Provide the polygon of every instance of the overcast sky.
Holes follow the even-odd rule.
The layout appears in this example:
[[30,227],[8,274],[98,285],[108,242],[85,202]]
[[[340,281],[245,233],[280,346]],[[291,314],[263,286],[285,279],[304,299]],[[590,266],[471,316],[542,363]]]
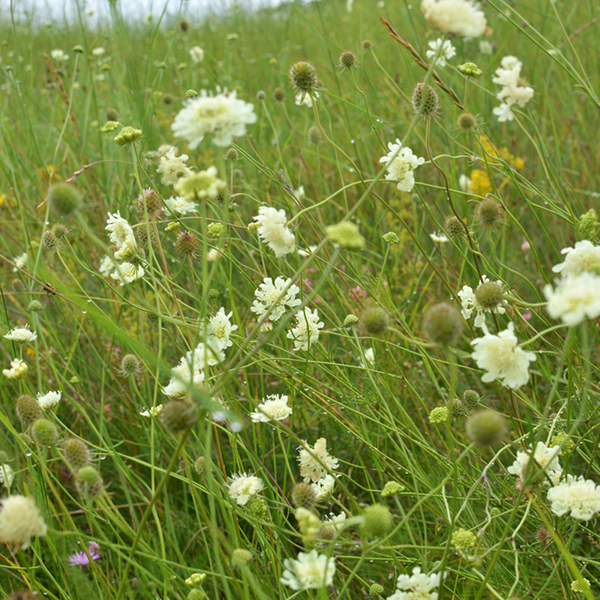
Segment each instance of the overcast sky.
[[[16,16],[33,15],[38,22],[61,21],[75,14],[77,3],[81,8],[84,15],[88,11],[94,11],[94,15],[88,18],[94,19],[99,15],[108,15],[108,0],[0,0],[0,19],[8,19],[12,8]],[[160,15],[167,4],[167,14],[172,15],[178,14],[180,7],[191,16],[204,14],[208,12],[225,10],[235,3],[245,7],[270,6],[278,4],[283,0],[119,0],[122,12],[135,18],[151,13],[156,16]]]

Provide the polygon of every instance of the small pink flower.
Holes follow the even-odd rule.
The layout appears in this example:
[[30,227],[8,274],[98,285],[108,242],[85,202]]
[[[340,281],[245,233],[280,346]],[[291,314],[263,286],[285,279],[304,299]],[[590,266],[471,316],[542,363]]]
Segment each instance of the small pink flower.
[[350,290],[350,295],[352,299],[358,302],[362,302],[360,301],[368,296],[367,292],[357,285],[358,286],[356,286]]
[[530,243],[526,240],[522,243],[521,248],[524,251],[528,251],[530,248]]
[[531,319],[532,315],[533,314],[529,311],[527,311],[523,313],[522,316],[527,321]]

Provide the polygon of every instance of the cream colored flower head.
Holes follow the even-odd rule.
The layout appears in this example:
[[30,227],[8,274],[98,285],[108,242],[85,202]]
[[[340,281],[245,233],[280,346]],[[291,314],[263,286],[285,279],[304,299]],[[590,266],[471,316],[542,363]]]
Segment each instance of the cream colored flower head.
[[27,497],[19,495],[12,495],[2,500],[2,505],[0,509],[0,542],[4,542],[14,549],[27,549],[34,537],[42,537],[46,535],[47,531],[47,526],[32,497]]
[[444,33],[457,35],[464,38],[473,38],[482,36],[486,33],[487,23],[485,15],[476,3],[471,0],[422,0],[421,5],[421,9],[425,17],[430,24],[440,30]]
[[16,327],[3,336],[4,338],[17,343],[29,343],[37,339],[37,334],[29,329],[29,325],[27,324],[23,327]]
[[244,473],[234,475],[229,479],[228,492],[230,497],[239,505],[245,505],[256,495],[263,491],[264,487],[263,481],[258,477],[249,475]]
[[285,569],[280,580],[283,584],[290,587],[294,590],[313,589],[317,589],[327,586],[332,585],[334,575],[336,570],[334,557],[328,557],[324,554],[320,554],[314,549],[308,554],[300,552],[297,559],[284,559],[284,565]]
[[299,447],[299,453],[298,460],[300,464],[300,474],[306,483],[312,482],[318,483],[330,473],[328,472],[338,468],[339,464],[338,459],[330,456],[327,450],[327,442],[325,438],[319,438],[315,443],[313,449],[308,445],[306,441],[302,441],[303,446]]
[[258,422],[281,421],[286,419],[292,414],[292,408],[288,404],[288,395],[270,395],[259,404],[256,410],[249,414],[253,422]]

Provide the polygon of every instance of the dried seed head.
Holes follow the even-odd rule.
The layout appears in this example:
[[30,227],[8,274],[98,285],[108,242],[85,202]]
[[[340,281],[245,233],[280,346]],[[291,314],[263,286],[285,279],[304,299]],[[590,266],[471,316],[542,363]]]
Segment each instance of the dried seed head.
[[465,228],[463,223],[457,216],[451,216],[446,219],[444,226],[444,229],[447,235],[451,239],[456,239],[461,237],[465,235]]
[[424,314],[422,327],[426,337],[434,343],[444,346],[454,345],[458,340],[463,330],[463,322],[460,314],[458,310],[446,302],[441,302],[430,307]]
[[159,194],[154,189],[148,188],[138,195],[137,208],[141,216],[146,217],[146,213],[149,218],[155,218],[163,209],[163,201]]
[[355,67],[358,63],[356,55],[352,51],[348,50],[341,53],[339,57],[339,63],[344,69],[349,68]]
[[503,302],[504,294],[502,283],[498,281],[494,282],[489,281],[479,285],[474,292],[476,298],[479,304],[486,310],[492,310],[498,307]]
[[438,93],[431,85],[427,84],[425,88],[424,83],[418,83],[413,91],[412,100],[413,108],[415,113],[428,117],[436,115],[440,105]]
[[74,471],[78,471],[90,463],[90,452],[88,446],[82,441],[76,438],[70,438],[64,441],[62,448],[66,460]]
[[464,112],[459,116],[457,120],[457,124],[460,129],[468,131],[477,127],[477,120],[474,114],[468,112]]
[[182,257],[186,257],[195,255],[197,249],[199,244],[198,239],[195,235],[189,232],[182,232],[179,236],[176,242],[175,247],[177,251]]
[[482,226],[488,227],[492,227],[501,221],[503,217],[502,208],[497,202],[491,199],[486,199],[479,203],[476,212],[477,219]]
[[311,485],[307,483],[299,483],[292,489],[291,498],[294,506],[298,508],[313,509],[317,503],[317,496],[315,491]]
[[282,88],[278,87],[273,90],[273,98],[275,102],[283,102],[285,99],[285,92]]

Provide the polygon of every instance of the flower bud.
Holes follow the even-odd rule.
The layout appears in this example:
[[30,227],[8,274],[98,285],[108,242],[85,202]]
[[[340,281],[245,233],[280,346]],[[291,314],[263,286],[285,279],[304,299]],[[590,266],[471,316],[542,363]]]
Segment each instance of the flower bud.
[[449,416],[449,409],[445,406],[443,407],[437,407],[432,410],[429,415],[429,422],[433,424],[444,423],[448,420]]
[[87,465],[79,470],[77,473],[77,476],[82,482],[91,484],[98,480],[100,476],[96,468],[90,465]]
[[198,92],[197,91],[192,89],[188,89],[186,92],[186,99],[190,99],[195,97],[198,96]]
[[396,495],[405,490],[404,486],[394,481],[390,481],[385,484],[384,488],[381,493],[382,497],[386,498],[387,497],[391,497]]
[[38,312],[44,309],[44,307],[41,302],[37,300],[33,300],[28,304],[28,309],[29,311]]
[[263,498],[255,496],[246,505],[250,512],[255,518],[260,519],[264,519],[267,513],[267,507],[265,502]]
[[370,586],[369,593],[370,596],[375,596],[382,595],[384,592],[384,587],[379,584],[375,583]]
[[115,143],[121,146],[125,146],[134,142],[140,138],[142,134],[142,131],[136,128],[129,126],[125,126],[114,139]]
[[350,327],[357,324],[359,322],[359,318],[356,315],[352,314],[348,314],[345,318],[343,324],[344,327]]
[[478,77],[482,75],[482,71],[478,68],[476,64],[471,62],[466,63],[458,66],[457,69],[464,75],[470,77]]
[[393,523],[388,507],[377,503],[366,508],[363,512],[363,518],[364,520],[361,527],[361,532],[367,539],[371,539],[379,537],[384,537],[391,530]]
[[241,568],[247,565],[253,558],[253,556],[251,552],[247,550],[238,548],[233,551],[231,558],[231,565],[236,568]]
[[387,243],[391,245],[393,245],[398,244],[400,240],[399,239],[398,235],[394,232],[388,232],[382,236],[382,239]]
[[451,537],[451,543],[454,548],[459,551],[464,551],[469,549],[475,546],[477,537],[471,532],[464,529],[459,529],[454,531]]

